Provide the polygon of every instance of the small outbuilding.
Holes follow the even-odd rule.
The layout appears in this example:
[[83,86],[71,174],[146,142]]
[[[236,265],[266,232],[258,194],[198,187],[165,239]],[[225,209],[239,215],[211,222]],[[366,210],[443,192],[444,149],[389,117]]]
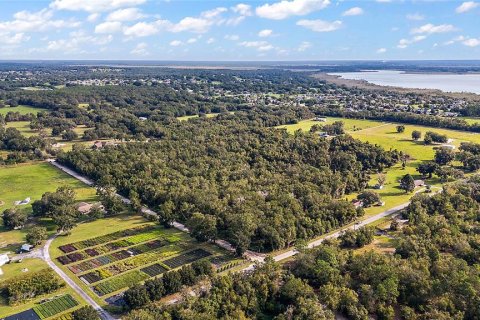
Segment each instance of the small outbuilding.
[[26,243],[22,245],[20,249],[22,253],[23,252],[30,252],[32,250],[33,246],[29,244]]
[[0,257],[0,267],[4,265],[9,263],[10,261],[10,260],[7,254],[1,254]]

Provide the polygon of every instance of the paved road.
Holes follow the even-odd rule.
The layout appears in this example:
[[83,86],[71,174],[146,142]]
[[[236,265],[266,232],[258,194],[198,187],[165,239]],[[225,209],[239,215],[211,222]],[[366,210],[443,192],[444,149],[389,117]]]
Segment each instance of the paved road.
[[51,237],[53,238],[48,239],[43,249],[43,258],[52,269],[78,294],[89,304],[98,312],[103,320],[113,320],[117,319],[112,316],[106,311],[96,302],[79,286],[62,271],[52,260],[49,253],[49,249],[51,244],[55,237]]
[[[77,179],[90,186],[94,186],[94,181],[65,166],[60,164],[53,159],[49,159],[48,162],[54,166]],[[267,255],[249,250],[244,253],[244,257],[253,261],[257,261],[262,262]],[[235,252],[235,248],[228,242],[224,240],[216,240],[215,244],[224,249],[231,252]],[[174,221],[172,224],[173,227],[181,231],[185,232],[189,232],[188,228],[184,225],[178,222]],[[141,211],[145,214],[158,216],[158,214],[154,211],[146,207],[142,207]],[[130,199],[126,198],[119,194],[116,195],[126,204],[130,204]]]

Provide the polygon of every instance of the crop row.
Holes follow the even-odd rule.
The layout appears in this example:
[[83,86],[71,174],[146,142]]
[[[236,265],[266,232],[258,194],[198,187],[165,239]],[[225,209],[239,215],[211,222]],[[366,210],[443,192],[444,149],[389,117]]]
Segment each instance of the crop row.
[[102,296],[116,291],[126,287],[130,287],[149,278],[147,274],[138,270],[134,270],[134,271],[126,273],[116,277],[110,279],[95,286],[94,287],[94,291],[100,296]]
[[78,251],[67,254],[58,258],[58,259],[63,265],[68,264],[80,261],[103,254],[104,254],[124,248],[157,238],[161,235],[161,230],[153,230],[146,233],[135,235],[128,238],[108,243],[104,245],[94,248],[89,248],[82,251]]
[[140,227],[124,230],[119,231],[105,235],[85,240],[60,246],[59,249],[65,253],[68,253],[105,243],[119,239],[125,237],[143,233],[147,232],[155,228],[152,226],[143,226]]
[[159,240],[155,240],[148,243],[138,245],[127,250],[123,250],[110,254],[98,257],[79,263],[75,265],[68,266],[69,270],[76,274],[101,267],[108,264],[126,259],[132,256],[134,256],[149,252],[157,249],[165,245],[164,243]]
[[[138,270],[131,271],[112,278],[100,283],[93,287],[94,291],[100,296],[108,294],[126,287],[129,287],[137,283],[145,280],[149,278],[160,274],[164,272],[162,269],[167,269],[159,264],[154,264],[154,265]],[[196,249],[167,260],[162,263],[172,269],[173,269],[211,255],[211,253],[202,249]]]
[[79,278],[90,284],[103,280],[122,273],[136,268],[142,266],[149,264],[174,254],[178,253],[178,251],[175,247],[167,246],[168,247],[163,247],[158,250],[156,250],[139,255],[133,257],[113,264],[98,270],[93,271],[83,275]]
[[207,251],[200,248],[182,254],[180,255],[164,261],[164,264],[173,269],[181,266],[185,264],[187,264],[211,255],[211,253]]
[[151,277],[154,277],[159,275],[167,271],[168,271],[168,269],[161,265],[157,263],[152,265],[151,265],[141,269],[141,271],[145,273]]
[[42,319],[48,318],[78,305],[78,303],[72,296],[68,294],[63,296],[62,296],[36,306],[33,309],[38,316]]

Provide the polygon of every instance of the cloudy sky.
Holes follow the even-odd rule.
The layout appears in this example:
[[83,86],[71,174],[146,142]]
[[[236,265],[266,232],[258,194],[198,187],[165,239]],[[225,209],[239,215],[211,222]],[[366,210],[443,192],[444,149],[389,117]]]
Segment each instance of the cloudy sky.
[[137,59],[160,60],[317,60],[340,59],[480,59],[480,2],[444,1],[372,0],[368,1],[310,0],[211,1],[193,0],[0,0],[0,59]]

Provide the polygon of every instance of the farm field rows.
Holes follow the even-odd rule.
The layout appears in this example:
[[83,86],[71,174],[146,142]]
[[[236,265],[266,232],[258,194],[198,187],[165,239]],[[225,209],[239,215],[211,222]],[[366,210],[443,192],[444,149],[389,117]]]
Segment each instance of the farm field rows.
[[[106,225],[111,226],[110,218],[99,220],[79,225],[72,230],[72,236],[56,238],[51,247],[51,255],[57,265],[65,271],[70,278],[74,281],[97,302],[103,306],[107,306],[106,301],[109,297],[117,295],[128,287],[200,259],[209,258],[222,258],[222,264],[217,265],[229,264],[233,257],[224,258],[226,252],[212,245],[199,243],[187,234],[176,229],[166,229],[160,226],[147,222],[128,223],[122,222],[122,226],[108,231],[101,229]],[[81,254],[82,259],[62,265],[59,261],[71,254]],[[110,311],[119,311],[113,306],[109,306]],[[119,243],[126,246],[118,246]],[[94,255],[89,256],[87,252]]]

